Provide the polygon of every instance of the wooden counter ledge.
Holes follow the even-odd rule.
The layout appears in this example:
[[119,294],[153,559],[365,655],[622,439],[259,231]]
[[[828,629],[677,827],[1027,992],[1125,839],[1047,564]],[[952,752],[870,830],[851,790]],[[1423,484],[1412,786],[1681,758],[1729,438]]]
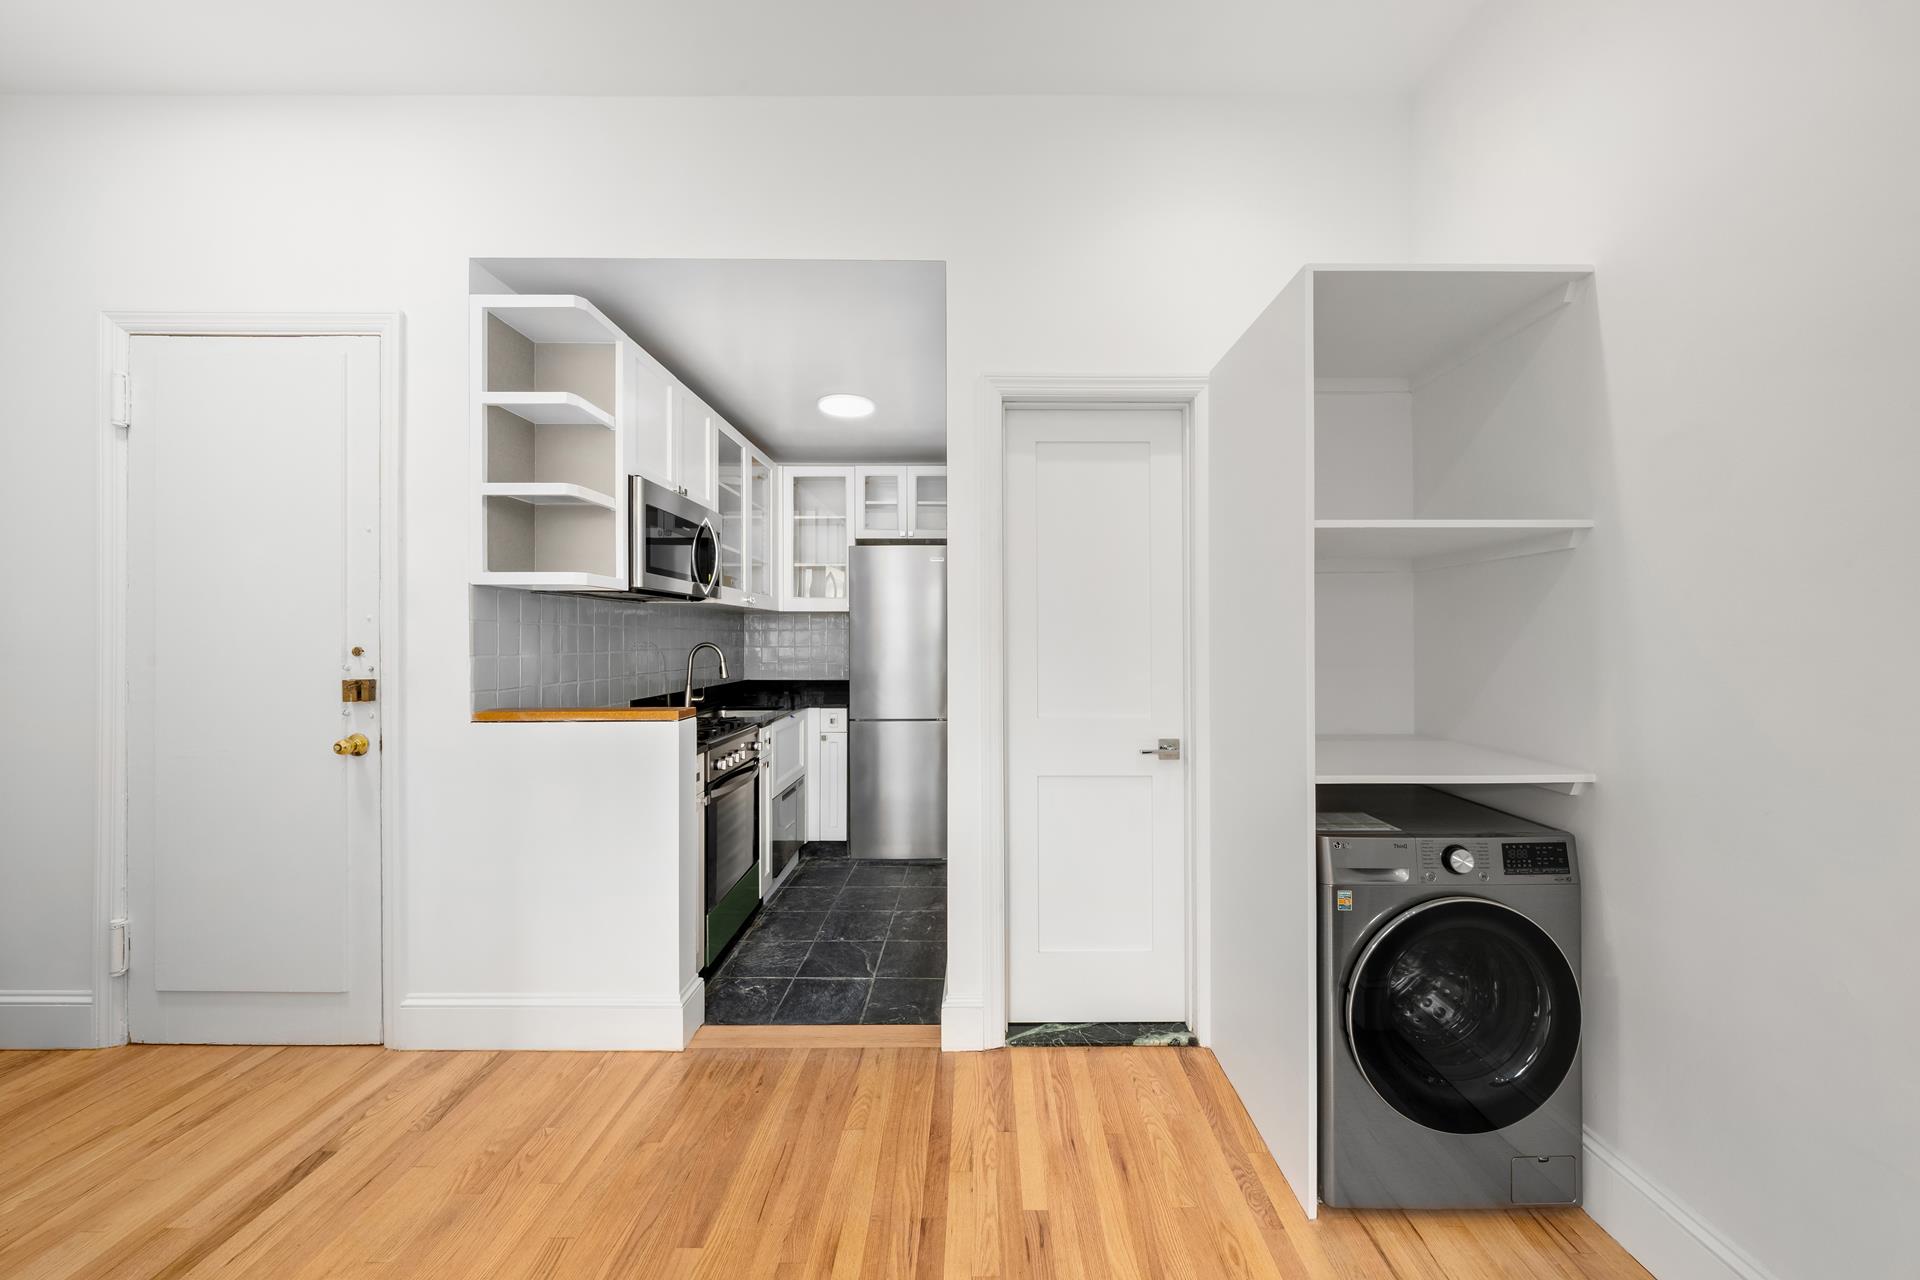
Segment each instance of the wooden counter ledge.
[[473,723],[593,722],[600,721],[677,721],[697,716],[698,708],[670,707],[603,707],[599,708],[503,708],[481,711],[472,715]]

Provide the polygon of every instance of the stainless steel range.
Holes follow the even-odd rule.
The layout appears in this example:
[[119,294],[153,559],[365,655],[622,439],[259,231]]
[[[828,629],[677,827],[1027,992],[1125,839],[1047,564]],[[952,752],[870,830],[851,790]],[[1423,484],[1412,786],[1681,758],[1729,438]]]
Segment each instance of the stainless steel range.
[[760,901],[760,871],[758,866],[761,768],[758,724],[702,716],[698,726],[701,789],[699,802],[703,817],[703,898],[705,926],[702,954],[702,968],[710,966],[741,929]]

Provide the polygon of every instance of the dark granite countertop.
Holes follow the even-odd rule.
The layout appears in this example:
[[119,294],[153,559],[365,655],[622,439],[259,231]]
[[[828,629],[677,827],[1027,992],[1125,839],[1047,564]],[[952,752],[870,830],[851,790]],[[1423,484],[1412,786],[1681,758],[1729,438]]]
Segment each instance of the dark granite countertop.
[[[705,686],[703,701],[695,704],[701,711],[736,710],[792,711],[812,707],[844,707],[848,705],[849,683],[844,681],[796,680],[741,680]],[[632,700],[632,707],[663,707],[680,705],[684,697],[682,692]]]
[[738,735],[750,732],[789,713],[778,710],[748,711],[725,714],[719,711],[701,711],[697,721],[696,744],[700,750]]

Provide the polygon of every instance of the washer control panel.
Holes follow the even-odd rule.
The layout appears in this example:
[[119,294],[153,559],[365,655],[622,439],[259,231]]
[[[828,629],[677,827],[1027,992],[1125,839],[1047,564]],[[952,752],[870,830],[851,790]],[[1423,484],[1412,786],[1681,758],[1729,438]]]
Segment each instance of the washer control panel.
[[1463,880],[1481,882],[1491,880],[1490,869],[1496,866],[1493,855],[1498,843],[1487,839],[1462,837],[1450,839],[1423,839],[1418,841],[1419,880],[1428,884]]
[[1529,876],[1566,877],[1572,873],[1569,842],[1563,840],[1530,842],[1503,841],[1501,848],[1501,862],[1503,871],[1510,876]]
[[1361,785],[1329,785],[1318,788],[1319,882],[1333,886],[1401,886],[1427,894],[1459,894],[1498,884],[1545,887],[1576,884],[1580,878],[1577,839],[1570,833],[1427,788]]

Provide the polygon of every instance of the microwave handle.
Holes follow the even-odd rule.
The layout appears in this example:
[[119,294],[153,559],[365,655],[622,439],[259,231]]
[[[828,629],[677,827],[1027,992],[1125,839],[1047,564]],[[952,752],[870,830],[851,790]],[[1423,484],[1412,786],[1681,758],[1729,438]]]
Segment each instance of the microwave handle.
[[711,569],[705,582],[699,584],[702,597],[709,597],[714,594],[720,569],[720,552],[719,539],[709,520],[703,518],[700,523],[700,533],[711,550]]

